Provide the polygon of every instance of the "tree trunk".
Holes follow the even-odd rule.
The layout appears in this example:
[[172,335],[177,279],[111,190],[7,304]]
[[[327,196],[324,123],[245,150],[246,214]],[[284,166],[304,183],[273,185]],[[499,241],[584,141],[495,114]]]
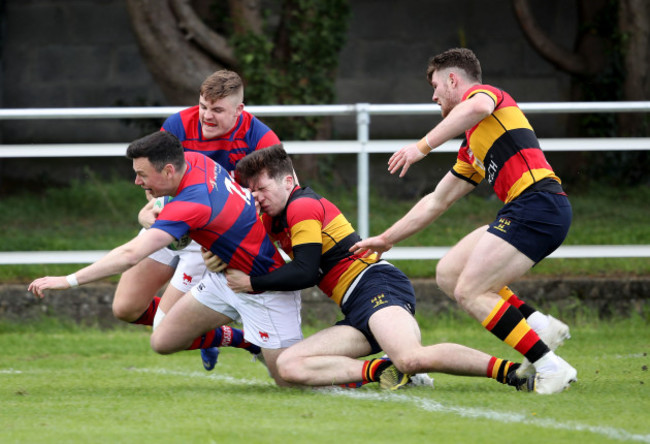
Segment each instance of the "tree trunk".
[[[626,75],[623,90],[625,100],[644,101],[650,99],[650,75],[648,65],[650,58],[650,4],[645,0],[619,0],[619,27],[624,36],[623,40],[625,60],[625,69]],[[619,136],[634,136],[639,137],[648,136],[649,132],[647,117],[644,113],[618,114]]]
[[[197,103],[199,87],[205,78],[213,72],[224,67],[230,67],[229,63],[233,63],[232,52],[221,36],[205,32],[204,27],[196,25],[199,21],[191,12],[183,8],[183,1],[175,0],[126,0],[132,26],[138,42],[142,56],[149,70],[171,105],[187,106]],[[180,23],[172,8],[174,2],[181,19]],[[217,60],[213,57],[214,51],[220,52],[222,60]],[[202,48],[207,46],[213,49],[212,53],[207,52]],[[192,29],[196,30],[194,35]]]

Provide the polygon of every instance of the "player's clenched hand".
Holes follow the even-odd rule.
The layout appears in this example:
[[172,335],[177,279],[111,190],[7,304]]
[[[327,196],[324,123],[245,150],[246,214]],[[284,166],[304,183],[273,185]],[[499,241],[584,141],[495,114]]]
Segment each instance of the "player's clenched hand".
[[36,296],[40,298],[44,298],[44,291],[49,289],[54,290],[60,290],[70,288],[70,285],[67,280],[65,276],[59,276],[51,277],[43,277],[35,280],[29,285],[28,290]]
[[250,277],[241,271],[234,269],[226,269],[226,275],[228,286],[235,292],[248,292],[253,291],[250,281]]
[[406,146],[405,146],[392,155],[388,162],[388,169],[391,174],[393,174],[401,168],[402,170],[399,177],[403,177],[409,169],[410,165],[424,158],[425,156],[418,148],[416,144],[411,144]]
[[378,253],[378,259],[386,251],[390,250],[393,245],[387,242],[386,240],[379,236],[376,236],[357,242],[348,250],[354,254],[359,254],[363,257],[366,257],[374,253]]
[[227,268],[228,264],[220,259],[217,255],[214,255],[211,251],[206,249],[202,247],[201,252],[204,262],[206,266],[210,271],[218,273],[223,271]]
[[156,208],[155,203],[156,199],[151,199],[140,211],[138,215],[138,220],[141,226],[147,229],[151,227],[155,222],[157,217],[160,212],[160,208]]

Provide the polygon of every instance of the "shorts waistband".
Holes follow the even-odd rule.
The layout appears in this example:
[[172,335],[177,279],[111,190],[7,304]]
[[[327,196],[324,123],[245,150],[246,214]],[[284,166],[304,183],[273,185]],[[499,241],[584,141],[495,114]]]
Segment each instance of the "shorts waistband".
[[560,183],[556,180],[548,177],[532,184],[521,192],[517,197],[533,192],[547,192],[557,194],[565,194],[563,189]]
[[356,287],[362,276],[369,270],[374,267],[385,265],[390,266],[395,266],[387,261],[382,260],[370,265],[365,269],[356,277],[348,288],[341,300],[340,307],[343,307],[349,297]]

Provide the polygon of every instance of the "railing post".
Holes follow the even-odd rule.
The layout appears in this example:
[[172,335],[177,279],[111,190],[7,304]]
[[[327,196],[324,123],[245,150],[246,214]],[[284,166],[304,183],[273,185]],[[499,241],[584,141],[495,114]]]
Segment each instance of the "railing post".
[[363,238],[367,238],[369,234],[369,158],[367,150],[367,145],[369,138],[369,128],[370,122],[369,103],[356,103],[357,123],[357,137],[360,147],[357,164],[358,198],[358,218],[357,225],[359,235]]

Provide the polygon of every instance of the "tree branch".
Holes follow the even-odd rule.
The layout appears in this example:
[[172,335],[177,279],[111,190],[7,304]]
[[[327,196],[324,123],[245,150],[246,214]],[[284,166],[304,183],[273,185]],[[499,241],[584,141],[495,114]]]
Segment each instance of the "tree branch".
[[585,74],[589,72],[589,67],[586,61],[580,55],[565,49],[554,43],[544,31],[537,24],[529,7],[528,0],[511,0],[519,23],[525,35],[535,49],[547,60],[561,69],[574,74]]
[[647,100],[650,95],[649,89],[650,85],[650,73],[647,61],[650,54],[650,26],[648,22],[650,18],[650,7],[646,0],[621,0],[619,4],[619,26],[622,33],[625,37],[623,41],[625,58],[626,77],[625,88],[625,99],[630,100]]
[[189,105],[197,102],[199,86],[207,76],[223,66],[211,58],[202,50],[186,39],[184,34],[179,28],[174,15],[167,1],[151,0],[126,0],[127,9],[129,13],[131,24],[139,45],[142,56],[152,76],[172,105]]
[[237,60],[234,54],[233,48],[228,44],[227,39],[210,29],[196,13],[190,3],[190,0],[170,0],[172,9],[178,19],[178,25],[181,30],[185,32],[185,38],[193,41],[201,48],[209,54],[226,65],[233,67],[237,66]]

